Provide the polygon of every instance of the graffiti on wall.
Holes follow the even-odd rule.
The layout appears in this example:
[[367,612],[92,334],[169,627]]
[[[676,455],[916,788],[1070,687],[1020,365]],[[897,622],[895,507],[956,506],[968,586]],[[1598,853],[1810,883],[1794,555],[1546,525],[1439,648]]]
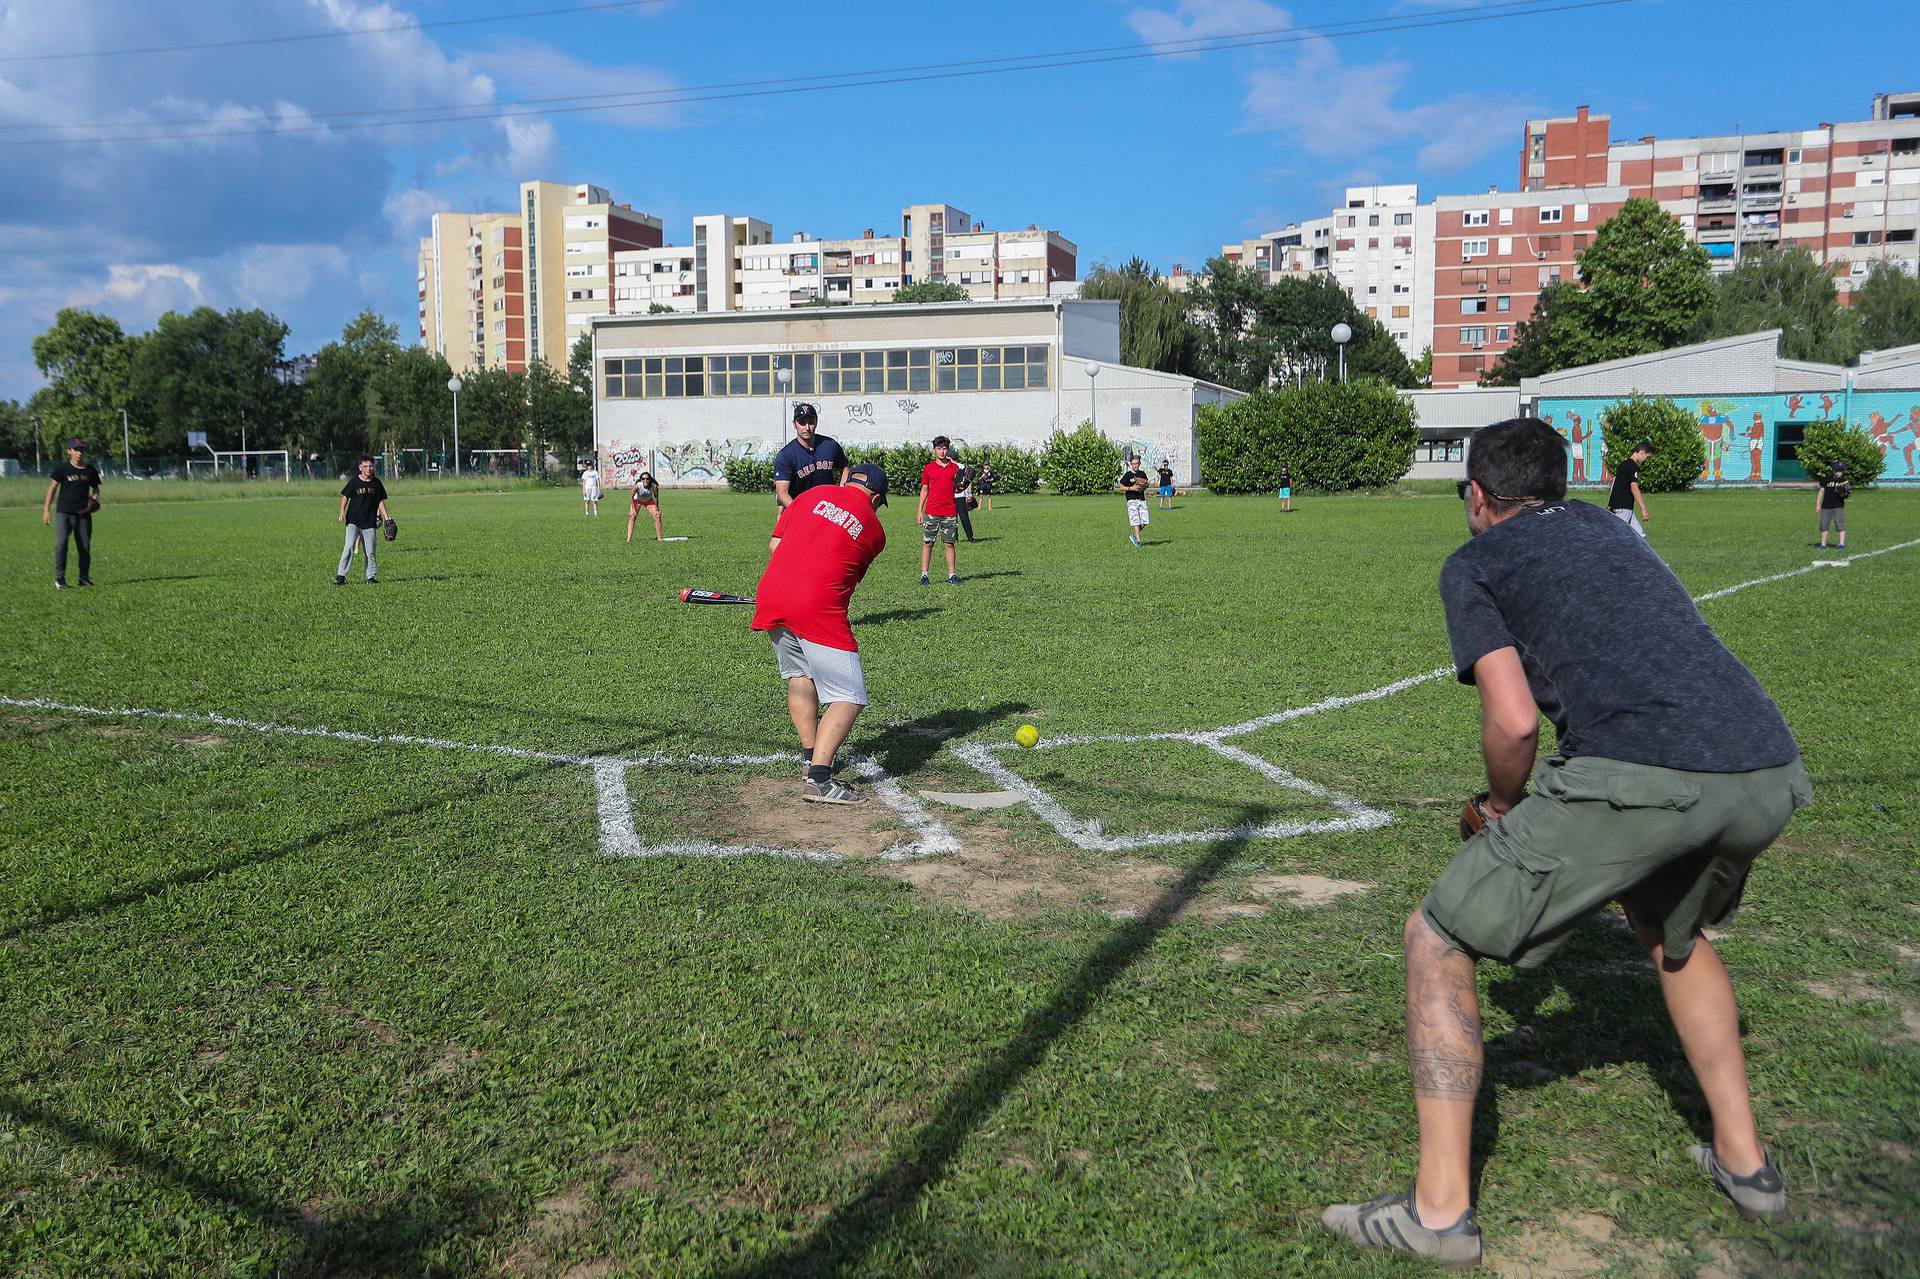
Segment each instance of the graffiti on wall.
[[[1800,429],[1813,421],[1844,419],[1878,444],[1885,460],[1880,483],[1920,483],[1920,390],[1820,392],[1673,398],[1693,416],[1702,438],[1704,458],[1699,485],[1743,485],[1772,483],[1782,425]],[[1620,397],[1543,398],[1535,411],[1569,444],[1569,483],[1576,484],[1610,482],[1603,456],[1607,416]],[[1790,435],[1786,460],[1791,460],[1791,441],[1798,437]],[[1796,468],[1782,477],[1800,478]]]

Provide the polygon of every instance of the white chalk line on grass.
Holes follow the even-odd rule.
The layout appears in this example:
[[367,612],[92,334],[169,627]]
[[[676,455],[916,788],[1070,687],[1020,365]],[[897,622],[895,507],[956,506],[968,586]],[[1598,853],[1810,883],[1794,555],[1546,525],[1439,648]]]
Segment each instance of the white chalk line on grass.
[[[626,776],[635,768],[712,767],[760,768],[795,765],[794,752],[719,755],[696,752],[682,755],[588,756],[406,734],[379,734],[247,719],[214,713],[169,711],[138,707],[94,707],[49,699],[0,696],[0,706],[115,719],[140,719],[209,725],[268,735],[314,738],[368,744],[438,749],[586,768],[596,786],[600,846],[606,855],[633,857],[672,855],[723,857],[755,855],[814,861],[841,861],[838,853],[684,840],[648,843],[638,836]],[[883,861],[906,861],[958,851],[959,844],[952,831],[872,759],[857,755],[849,764],[913,833],[913,838],[897,843],[877,856]]]
[[[1000,756],[1016,748],[999,742],[970,742],[950,744],[947,750],[1009,791],[1021,796],[1040,819],[1073,844],[1087,851],[1113,851],[1227,839],[1290,838],[1300,835],[1374,829],[1391,823],[1393,817],[1340,792],[1309,783],[1261,757],[1228,744],[1228,740],[1303,717],[1387,698],[1455,673],[1451,665],[1408,676],[1357,694],[1336,696],[1210,730],[1166,731],[1139,734],[1065,735],[1040,739],[1031,750],[1103,744],[1132,745],[1160,742],[1183,742],[1201,746],[1242,764],[1276,784],[1314,796],[1344,814],[1343,818],[1313,822],[1244,823],[1226,828],[1110,836],[1096,819],[1078,819],[1045,789],[1008,768]],[[1830,567],[1847,567],[1850,562],[1920,546],[1918,538],[1833,561],[1819,561],[1790,571],[1763,576],[1693,597],[1695,604],[1704,604],[1758,586],[1794,578]]]

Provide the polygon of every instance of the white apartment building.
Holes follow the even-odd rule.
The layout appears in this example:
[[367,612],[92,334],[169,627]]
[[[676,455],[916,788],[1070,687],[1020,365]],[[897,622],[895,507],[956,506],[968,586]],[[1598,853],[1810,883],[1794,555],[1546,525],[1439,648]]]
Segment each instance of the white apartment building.
[[614,202],[606,189],[586,184],[573,185],[531,180],[521,184],[519,214],[524,238],[527,360],[544,360],[552,366],[564,369],[572,343],[587,330],[592,315],[613,313],[612,268],[615,253],[659,245],[663,238],[661,220]]
[[1419,359],[1424,349],[1432,344],[1434,317],[1431,287],[1434,237],[1434,205],[1421,205],[1416,184],[1347,187],[1345,203],[1331,215],[1331,249],[1324,266],[1363,310],[1391,333],[1410,361]]

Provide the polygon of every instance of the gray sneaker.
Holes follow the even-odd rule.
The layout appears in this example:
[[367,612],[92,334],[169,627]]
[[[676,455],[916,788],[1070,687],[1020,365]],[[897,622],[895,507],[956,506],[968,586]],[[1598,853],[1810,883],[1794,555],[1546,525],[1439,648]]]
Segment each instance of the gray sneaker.
[[830,778],[824,782],[806,781],[803,787],[803,799],[810,803],[841,805],[856,805],[866,803],[868,798],[836,779]]
[[1408,1253],[1451,1267],[1478,1266],[1482,1255],[1481,1237],[1471,1209],[1452,1225],[1435,1231],[1420,1223],[1413,1202],[1413,1186],[1404,1192],[1383,1194],[1362,1204],[1334,1205],[1323,1212],[1321,1219],[1324,1228],[1364,1248]]
[[1769,1157],[1759,1170],[1746,1177],[1735,1176],[1721,1164],[1711,1143],[1703,1143],[1690,1147],[1689,1155],[1709,1172],[1716,1184],[1733,1202],[1745,1220],[1779,1220],[1786,1215],[1786,1195],[1783,1176]]

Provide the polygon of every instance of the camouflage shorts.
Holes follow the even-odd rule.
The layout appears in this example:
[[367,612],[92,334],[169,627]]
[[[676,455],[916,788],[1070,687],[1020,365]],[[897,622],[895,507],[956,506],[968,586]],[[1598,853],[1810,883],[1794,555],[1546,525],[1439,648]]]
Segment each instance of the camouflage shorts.
[[959,529],[958,515],[943,516],[927,515],[924,520],[923,531],[923,539],[926,544],[931,544],[938,540],[950,545],[957,544]]

